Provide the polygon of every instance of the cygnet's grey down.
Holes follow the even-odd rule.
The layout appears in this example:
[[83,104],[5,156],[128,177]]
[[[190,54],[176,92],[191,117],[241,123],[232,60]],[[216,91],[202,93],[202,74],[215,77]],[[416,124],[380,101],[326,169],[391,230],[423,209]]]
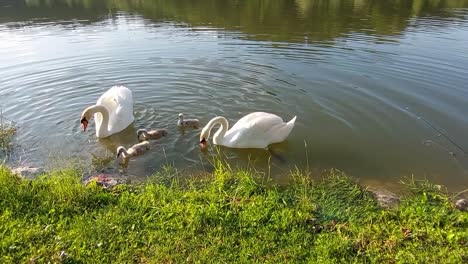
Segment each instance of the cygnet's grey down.
[[148,150],[150,149],[150,143],[147,141],[143,141],[143,142],[136,144],[131,147],[127,149],[120,145],[117,149],[117,158],[121,157],[124,163],[127,163],[130,157],[135,157],[143,154]]
[[199,128],[199,120],[197,119],[184,119],[184,116],[181,112],[179,115],[178,126],[183,127],[191,127],[197,129]]
[[149,139],[154,140],[159,139],[162,137],[166,137],[168,134],[168,130],[166,129],[155,129],[148,131],[145,129],[141,129],[137,130],[137,139],[140,141],[148,140]]

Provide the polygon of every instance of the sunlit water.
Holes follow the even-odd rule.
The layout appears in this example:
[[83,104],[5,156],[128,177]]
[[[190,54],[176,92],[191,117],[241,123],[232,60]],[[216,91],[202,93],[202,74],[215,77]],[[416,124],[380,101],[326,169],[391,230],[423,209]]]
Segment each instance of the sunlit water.
[[[184,171],[210,170],[209,159],[217,151],[213,147],[206,153],[197,148],[200,130],[180,130],[177,126],[177,114],[182,111],[188,117],[197,117],[204,124],[217,115],[224,115],[232,123],[252,111],[269,111],[288,120],[297,115],[297,124],[287,141],[271,147],[273,154],[264,150],[221,150],[231,162],[243,165],[250,163],[260,170],[268,170],[277,181],[287,182],[286,173],[296,166],[310,169],[317,174],[325,169],[336,168],[371,184],[393,184],[406,175],[433,180],[456,191],[468,186],[468,1],[401,1],[394,5],[380,1],[214,1],[192,1],[94,1],[1,1],[0,6],[0,105],[5,116],[19,123],[16,152],[8,162],[44,165],[56,160],[78,160],[90,167],[93,154],[100,157],[113,156],[118,145],[130,146],[136,142],[135,130],[139,128],[169,128],[170,136],[153,143],[149,153],[131,162],[124,174],[136,178],[144,178],[169,163]],[[134,94],[136,120],[130,128],[110,138],[96,140],[93,121],[85,134],[80,129],[79,117],[84,108],[95,103],[99,96],[113,85],[126,85]],[[112,162],[111,170],[119,170],[118,162]]]

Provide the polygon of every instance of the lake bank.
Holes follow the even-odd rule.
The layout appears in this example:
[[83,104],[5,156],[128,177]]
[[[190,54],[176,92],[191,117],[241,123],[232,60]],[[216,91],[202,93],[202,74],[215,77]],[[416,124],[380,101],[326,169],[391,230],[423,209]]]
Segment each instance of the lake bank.
[[299,172],[292,172],[293,183],[287,186],[277,186],[256,172],[231,170],[228,165],[218,161],[213,172],[195,179],[184,179],[177,177],[178,173],[169,168],[158,173],[146,184],[131,185],[121,184],[108,191],[94,184],[83,185],[79,171],[69,170],[53,172],[30,181],[19,178],[4,167],[0,167],[0,228],[3,236],[0,251],[2,262],[92,262],[99,263],[120,262],[156,263],[167,262],[307,262],[396,262],[461,263],[468,260],[466,249],[468,242],[468,213],[455,209],[449,197],[436,186],[426,182],[413,182],[406,184],[407,193],[397,206],[387,209],[380,208],[373,194],[359,186],[343,173],[332,171],[321,180],[312,180]]

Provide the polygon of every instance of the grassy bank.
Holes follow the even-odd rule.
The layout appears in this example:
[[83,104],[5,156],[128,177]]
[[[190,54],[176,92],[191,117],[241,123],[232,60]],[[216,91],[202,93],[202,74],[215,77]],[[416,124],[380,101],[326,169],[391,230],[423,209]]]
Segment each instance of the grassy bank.
[[293,175],[295,182],[286,188],[265,183],[257,174],[244,171],[234,172],[219,163],[214,173],[206,178],[184,182],[176,178],[168,179],[169,172],[162,172],[150,183],[137,186],[119,185],[111,192],[103,190],[94,184],[83,186],[77,171],[61,171],[30,181],[21,180],[4,168],[0,168],[0,263],[48,262],[93,263],[111,263],[252,262],[311,262],[318,263],[351,262],[466,263],[468,259],[468,213],[455,210],[446,196],[429,184],[408,184],[409,194],[396,209],[380,209],[372,196],[339,172],[332,172],[321,181],[311,181],[297,173]]

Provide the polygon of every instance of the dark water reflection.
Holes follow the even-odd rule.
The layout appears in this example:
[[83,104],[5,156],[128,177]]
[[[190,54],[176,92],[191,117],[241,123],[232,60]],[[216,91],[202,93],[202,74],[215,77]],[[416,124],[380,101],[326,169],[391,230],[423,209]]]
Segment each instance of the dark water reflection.
[[261,1],[237,0],[233,1],[201,0],[192,1],[182,0],[165,0],[145,1],[123,0],[100,0],[96,1],[78,0],[30,0],[28,1],[3,1],[3,7],[0,13],[0,22],[23,22],[12,26],[22,26],[26,23],[48,22],[68,24],[72,21],[84,25],[104,21],[113,17],[122,11],[136,15],[142,15],[150,24],[169,21],[175,21],[195,27],[201,27],[205,26],[227,30],[241,31],[246,38],[257,40],[262,40],[292,42],[324,41],[346,36],[357,32],[375,36],[397,36],[403,33],[410,27],[420,26],[412,23],[414,18],[428,18],[439,22],[431,24],[435,27],[444,27],[456,22],[463,22],[467,14],[460,9],[468,7],[468,0],[434,0],[430,1],[426,0],[413,1],[343,0],[326,1],[320,0],[267,0]]
[[[308,164],[316,173],[329,168],[341,169],[369,183],[386,184],[412,174],[444,184],[455,190],[467,188],[468,106],[468,0],[443,1],[439,0],[401,1],[339,0],[330,1],[298,0],[231,1],[199,0],[142,1],[124,0],[93,1],[81,0],[48,0],[10,1],[0,1],[0,104],[5,115],[21,123],[18,139],[23,150],[9,162],[24,160],[30,163],[44,164],[56,159],[77,159],[90,165],[92,155],[112,156],[117,146],[134,144],[134,130],[140,127],[168,127],[172,132],[170,137],[154,145],[150,154],[130,163],[127,174],[135,176],[149,175],[166,163],[171,163],[184,170],[195,171],[209,169],[206,159],[215,152],[201,153],[196,144],[199,131],[179,131],[174,120],[180,111],[206,122],[216,115],[225,115],[232,123],[248,112],[262,110],[273,112],[287,119],[298,114],[297,126],[288,141],[272,147],[279,158],[272,157],[268,151],[221,149],[229,159],[238,164],[255,163],[260,170],[271,165],[273,177],[279,181],[288,181],[283,175],[295,165],[304,168]],[[101,93],[116,83],[126,85],[134,91],[136,123],[125,132],[105,140],[96,140],[93,133],[80,133],[78,117],[82,109],[95,101]],[[110,164],[117,171],[117,164]]]

